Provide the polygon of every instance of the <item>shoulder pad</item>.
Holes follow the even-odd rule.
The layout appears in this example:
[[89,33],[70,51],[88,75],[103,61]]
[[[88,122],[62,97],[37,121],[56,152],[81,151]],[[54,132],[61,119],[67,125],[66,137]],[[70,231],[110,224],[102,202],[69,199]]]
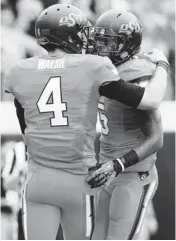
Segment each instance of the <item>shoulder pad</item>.
[[121,79],[125,80],[123,81],[135,82],[135,80],[139,79],[143,77],[143,78],[148,77],[149,80],[150,78],[153,74],[156,66],[147,60],[146,59],[138,58],[134,58],[117,67],[117,69],[120,75]]
[[24,69],[36,69],[37,59],[37,57],[30,57],[32,58],[23,59],[18,62],[18,67]]
[[117,68],[113,65],[115,64],[112,64],[111,60],[107,57],[103,57],[103,61],[102,65],[106,66],[108,69],[112,70],[113,73],[119,75]]
[[112,64],[111,60],[107,57],[103,57],[98,55],[94,55],[88,54],[86,56],[85,54],[87,62],[89,62],[94,66],[95,66],[96,69],[98,65],[99,68],[101,65],[110,65]]
[[117,69],[112,63],[110,59],[108,57],[96,56],[98,58],[95,58],[94,69],[106,68],[110,70],[115,74],[119,75]]

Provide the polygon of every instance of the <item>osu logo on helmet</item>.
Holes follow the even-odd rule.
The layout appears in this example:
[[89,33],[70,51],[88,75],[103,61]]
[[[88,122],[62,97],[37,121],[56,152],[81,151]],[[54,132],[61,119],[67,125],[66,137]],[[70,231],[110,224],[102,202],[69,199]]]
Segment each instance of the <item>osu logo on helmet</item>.
[[80,24],[82,20],[82,19],[81,15],[77,15],[73,13],[71,13],[67,16],[64,16],[60,18],[59,25],[61,26],[65,25],[69,27],[72,27],[76,25],[76,24]]

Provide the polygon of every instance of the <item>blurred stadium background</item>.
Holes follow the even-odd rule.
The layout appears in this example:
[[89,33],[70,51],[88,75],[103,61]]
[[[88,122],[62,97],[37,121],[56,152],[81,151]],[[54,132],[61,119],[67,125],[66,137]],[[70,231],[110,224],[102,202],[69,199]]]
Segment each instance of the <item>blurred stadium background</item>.
[[[72,4],[83,10],[93,24],[100,15],[108,9],[115,8],[122,6],[126,7],[138,16],[141,21],[144,30],[142,51],[147,51],[153,48],[159,48],[164,51],[170,63],[170,69],[166,94],[164,101],[160,108],[163,120],[164,136],[164,145],[158,154],[157,166],[159,174],[159,187],[147,214],[140,239],[171,240],[175,240],[175,128],[176,118],[175,91],[175,0],[151,0],[147,1],[143,0],[80,0],[1,0],[1,40],[0,44],[1,50],[1,121],[0,125],[1,131],[1,209],[1,240],[10,239],[17,239],[17,214],[20,207],[20,198],[19,196],[20,188],[17,188],[17,179],[19,185],[19,181],[16,174],[11,175],[12,187],[7,182],[4,190],[4,180],[9,178],[11,171],[7,172],[9,159],[14,161],[15,157],[8,153],[19,145],[20,154],[16,158],[24,162],[21,166],[25,169],[25,161],[24,149],[21,141],[22,139],[13,104],[13,97],[9,95],[4,95],[3,82],[4,73],[9,66],[12,65],[22,58],[30,57],[43,51],[36,43],[34,36],[34,26],[36,18],[43,9],[53,4],[60,3],[67,3]],[[98,153],[98,142],[95,143],[96,150]],[[61,238],[60,234],[57,238]]]

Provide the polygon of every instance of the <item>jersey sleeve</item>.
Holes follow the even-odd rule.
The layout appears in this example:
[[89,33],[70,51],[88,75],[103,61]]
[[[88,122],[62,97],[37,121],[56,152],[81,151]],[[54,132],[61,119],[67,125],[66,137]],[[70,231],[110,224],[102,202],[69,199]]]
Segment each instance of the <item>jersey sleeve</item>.
[[116,68],[109,59],[110,58],[105,57],[101,57],[100,59],[101,63],[99,62],[100,64],[96,70],[95,75],[96,73],[96,80],[98,81],[98,85],[100,86],[106,82],[113,81],[118,81],[120,79],[119,74]]
[[13,81],[15,77],[15,67],[13,67],[15,66],[11,67],[5,72],[4,79],[4,91],[7,93],[13,93]]
[[99,87],[99,92],[100,96],[104,96],[110,99],[116,100],[128,106],[133,108],[137,108],[137,107],[141,101],[142,98],[144,94],[144,88],[134,84],[126,82],[124,80],[121,80],[117,81],[113,81],[107,82]]

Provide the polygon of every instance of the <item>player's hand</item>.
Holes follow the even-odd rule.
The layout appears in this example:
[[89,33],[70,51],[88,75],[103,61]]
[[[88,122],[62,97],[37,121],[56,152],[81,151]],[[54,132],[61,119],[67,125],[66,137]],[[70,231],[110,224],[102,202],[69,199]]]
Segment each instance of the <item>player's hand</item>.
[[108,181],[112,174],[113,174],[114,170],[113,162],[106,162],[108,163],[100,164],[99,164],[93,167],[89,168],[89,174],[86,180],[88,184],[92,189],[95,188],[99,187],[103,185]]
[[89,168],[89,174],[87,178],[86,179],[87,183],[89,184],[92,189],[95,188],[100,187],[105,184],[107,184],[116,176],[121,172],[124,171],[124,167],[120,163],[120,158],[103,164],[99,164],[96,166]]
[[160,61],[163,61],[169,65],[169,63],[163,52],[158,49],[153,49],[153,50],[149,52],[144,54],[144,57],[149,60],[153,63],[156,64]]

